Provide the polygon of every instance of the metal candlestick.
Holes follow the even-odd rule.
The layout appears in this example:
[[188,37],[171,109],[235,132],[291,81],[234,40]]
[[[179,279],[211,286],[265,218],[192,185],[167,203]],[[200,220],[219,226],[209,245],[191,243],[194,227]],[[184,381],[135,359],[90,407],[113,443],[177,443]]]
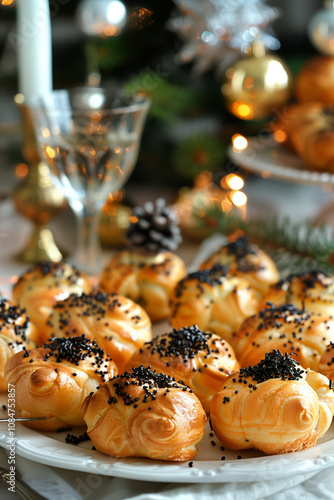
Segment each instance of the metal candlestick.
[[19,259],[29,263],[35,263],[42,260],[60,261],[63,257],[54,240],[52,233],[45,225],[66,206],[66,201],[63,195],[54,184],[50,170],[47,164],[41,160],[38,151],[36,140],[30,115],[29,109],[24,102],[24,96],[18,93],[15,97],[15,103],[21,110],[23,121],[23,140],[22,153],[29,167],[27,176],[17,187],[14,191],[12,197],[17,210],[20,214],[32,221],[34,224],[34,228],[30,238],[25,248],[18,256]]

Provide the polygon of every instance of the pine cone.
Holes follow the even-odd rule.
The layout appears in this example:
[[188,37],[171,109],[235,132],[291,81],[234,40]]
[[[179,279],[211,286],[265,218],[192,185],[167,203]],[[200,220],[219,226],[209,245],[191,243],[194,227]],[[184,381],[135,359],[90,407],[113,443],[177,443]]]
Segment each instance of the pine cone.
[[134,250],[151,254],[156,254],[162,251],[175,251],[178,247],[182,240],[177,218],[172,208],[166,206],[166,201],[162,198],[158,198],[155,203],[147,202],[141,207],[135,207],[132,214],[137,217],[138,221],[131,223],[126,235],[126,240],[129,246]]

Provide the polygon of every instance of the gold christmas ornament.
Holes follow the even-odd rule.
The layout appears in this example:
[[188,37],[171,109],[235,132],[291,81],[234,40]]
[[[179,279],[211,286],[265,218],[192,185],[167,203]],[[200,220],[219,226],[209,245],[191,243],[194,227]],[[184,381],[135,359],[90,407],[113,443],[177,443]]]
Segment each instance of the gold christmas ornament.
[[226,70],[225,75],[225,80],[221,88],[221,91],[225,99],[228,110],[237,117],[245,120],[262,119],[268,118],[273,114],[273,110],[281,107],[288,102],[291,95],[292,85],[292,77],[289,70],[283,61],[275,55],[266,53],[264,45],[260,42],[254,42],[251,53],[247,56],[239,60]]

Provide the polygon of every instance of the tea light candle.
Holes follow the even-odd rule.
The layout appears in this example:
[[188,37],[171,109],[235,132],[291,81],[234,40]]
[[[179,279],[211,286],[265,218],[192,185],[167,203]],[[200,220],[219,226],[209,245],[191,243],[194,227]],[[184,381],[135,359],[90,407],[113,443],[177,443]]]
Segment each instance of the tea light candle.
[[49,4],[47,0],[17,0],[17,32],[18,60],[19,92],[23,94],[27,103],[30,98],[48,93],[52,91],[52,54],[51,25]]

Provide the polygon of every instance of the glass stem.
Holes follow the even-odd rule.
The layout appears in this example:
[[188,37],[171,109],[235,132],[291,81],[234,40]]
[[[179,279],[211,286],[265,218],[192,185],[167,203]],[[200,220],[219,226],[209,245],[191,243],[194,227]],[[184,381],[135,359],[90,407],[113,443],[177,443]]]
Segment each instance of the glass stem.
[[76,210],[77,222],[77,249],[74,258],[74,263],[79,269],[88,274],[96,276],[101,270],[101,250],[99,238],[99,232],[100,208],[93,203],[91,204],[83,204],[81,210]]

